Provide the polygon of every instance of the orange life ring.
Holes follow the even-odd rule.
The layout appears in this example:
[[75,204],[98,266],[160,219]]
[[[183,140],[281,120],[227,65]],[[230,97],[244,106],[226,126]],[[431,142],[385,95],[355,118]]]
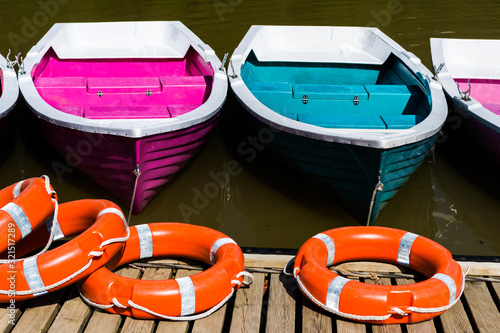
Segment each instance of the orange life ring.
[[[450,252],[439,244],[424,237],[400,230],[382,227],[344,227],[323,232],[306,241],[298,251],[294,265],[294,275],[303,294],[316,304],[326,310],[350,319],[378,324],[403,323],[414,323],[432,318],[442,313],[456,302],[463,291],[464,279],[460,265],[453,259]],[[425,275],[428,279],[414,284],[393,286],[373,285],[347,279],[326,268],[333,264],[359,260],[379,261],[406,266]]]
[[[181,316],[190,316],[211,309],[218,304],[223,304],[239,286],[243,280],[239,273],[244,270],[244,259],[241,249],[233,240],[222,233],[206,227],[177,223],[155,223],[139,225],[130,228],[130,237],[124,246],[124,250],[104,266],[79,283],[83,299],[92,305],[112,313],[116,313],[142,319],[177,319]],[[184,257],[214,265],[200,273],[185,278],[162,280],[140,280],[123,277],[110,272],[117,267],[144,258],[153,257]]]
[[50,184],[48,177],[42,177],[40,178],[30,178],[9,186],[0,191],[0,232],[0,253],[8,249],[6,248],[11,248],[46,221],[54,211],[57,198],[55,192]]
[[[60,227],[56,233],[59,238],[81,233],[76,237],[60,246],[42,254],[0,265],[0,302],[9,302],[13,299],[18,300],[28,299],[63,288],[87,276],[102,266],[121,249],[129,234],[128,225],[120,209],[112,202],[105,200],[91,200],[87,199],[70,202],[59,206],[58,218]],[[36,236],[45,240],[49,238],[49,234],[46,228],[38,228],[29,238]],[[25,244],[23,252],[34,250],[34,246],[25,239],[19,244]]]

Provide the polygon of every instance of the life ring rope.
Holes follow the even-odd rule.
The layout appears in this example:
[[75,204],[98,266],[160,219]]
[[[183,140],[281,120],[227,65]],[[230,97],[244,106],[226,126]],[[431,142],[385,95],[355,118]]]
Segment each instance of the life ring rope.
[[[223,306],[233,295],[236,289],[237,288],[233,287],[228,295],[224,299],[214,306],[208,310],[204,312],[195,315],[181,316],[169,316],[155,312],[143,306],[137,304],[130,300],[127,301],[128,306],[137,310],[139,310],[160,318],[175,321],[182,321],[197,320],[208,316],[215,312]],[[112,304],[107,305],[94,302],[85,297],[81,290],[81,286],[82,285],[78,284],[80,295],[83,300],[90,305],[94,307],[102,310],[109,309],[115,306],[124,309],[128,307],[123,305],[115,298],[112,299]],[[242,284],[237,278],[244,276],[250,277],[251,281],[242,280],[244,285],[250,285],[253,281],[253,275],[246,271],[242,271],[235,276],[236,279],[230,282],[238,286]]]
[[[294,274],[294,275],[299,286],[301,290],[306,296],[309,299],[318,306],[324,310],[330,312],[348,319],[356,320],[369,321],[381,321],[389,319],[393,314],[389,313],[383,316],[368,316],[356,315],[348,313],[345,313],[329,307],[325,305],[318,300],[305,288],[300,280],[299,276]],[[460,294],[454,301],[447,305],[442,307],[434,308],[428,308],[408,307],[407,310],[418,313],[438,313],[447,310],[457,303],[461,297],[464,291],[465,287],[465,278],[469,271],[468,267],[466,271],[463,275],[463,281]],[[397,314],[402,316],[406,316],[410,314],[396,307],[390,309]]]
[[[56,234],[56,229],[60,230],[57,218],[58,216],[58,201],[55,196],[56,191],[51,188],[50,183],[50,179],[46,174],[41,176],[45,181],[45,188],[48,194],[51,195],[51,199],[54,204],[54,212],[53,214],[46,223],[49,223],[49,220],[53,220],[50,222],[51,226],[56,226],[51,228],[50,236],[46,245],[41,251],[36,254],[29,257],[16,259],[0,259],[0,264],[8,264],[36,257],[46,252],[50,247],[53,241]],[[17,183],[14,188],[13,193],[14,199],[21,194],[21,188],[24,180]]]
[[[450,252],[438,244],[424,237],[400,230],[381,227],[345,227],[330,230],[312,237],[299,249],[294,263],[293,274],[303,294],[315,304],[324,310],[352,320],[377,323],[413,323],[429,319],[447,310],[457,303],[464,291],[466,277],[468,270],[464,273],[459,264],[454,261]],[[375,260],[409,267],[428,276],[427,280],[405,286],[369,286],[363,283],[346,278],[328,269],[329,265],[358,260]],[[291,262],[283,269],[287,275]],[[349,251],[350,247],[356,250]]]
[[[62,285],[86,271],[91,265],[94,259],[101,256],[104,252],[100,251],[90,251],[87,256],[91,257],[86,265],[76,271],[72,274],[61,280],[48,286],[44,286],[38,271],[37,262],[36,263],[38,257],[43,251],[42,252],[30,257],[20,259],[19,261],[23,260],[23,267],[26,267],[24,271],[29,271],[28,275],[26,278],[30,287],[33,285],[36,288],[31,288],[27,290],[20,291],[6,290],[0,290],[0,294],[7,295],[20,296],[29,295],[38,296],[47,292],[50,290]],[[127,237],[112,238],[105,241],[100,244],[99,249],[102,249],[103,247],[113,243],[126,241],[130,235],[130,231],[128,225],[122,212],[115,208],[105,208],[98,215],[98,217],[108,213],[115,214],[119,216],[127,227]],[[54,235],[58,222],[56,218],[54,218],[49,241],[45,248],[49,247]],[[37,286],[42,285],[41,288]]]

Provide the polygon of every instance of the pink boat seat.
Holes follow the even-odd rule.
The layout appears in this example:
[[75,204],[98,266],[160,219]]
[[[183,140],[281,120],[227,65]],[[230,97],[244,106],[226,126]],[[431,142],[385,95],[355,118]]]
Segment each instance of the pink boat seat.
[[179,104],[177,105],[169,105],[168,108],[172,118],[182,115],[191,111],[200,106],[201,105],[195,104]]
[[160,79],[162,85],[163,91],[167,94],[168,104],[180,104],[182,103],[197,104],[201,105],[204,101],[205,94],[207,89],[207,83],[204,76],[162,76]]
[[88,77],[87,91],[92,94],[96,93],[100,91],[104,93],[145,93],[150,90],[153,93],[157,93],[161,91],[160,81],[158,77]]
[[56,109],[68,114],[83,117],[84,115],[84,107],[76,106],[57,106]]
[[83,117],[90,119],[136,119],[159,118],[170,118],[170,114],[168,108],[164,105],[151,105],[149,106],[106,106],[98,107],[94,106],[85,108]]
[[500,115],[500,104],[490,103],[482,103],[483,107],[484,107],[492,112],[497,115]]

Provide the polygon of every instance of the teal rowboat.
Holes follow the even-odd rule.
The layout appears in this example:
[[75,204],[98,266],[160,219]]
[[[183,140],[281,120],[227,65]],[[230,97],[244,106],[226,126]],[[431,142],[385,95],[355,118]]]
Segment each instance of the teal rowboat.
[[253,26],[232,55],[229,71],[230,82],[235,95],[249,112],[258,128],[269,128],[274,136],[266,147],[286,163],[299,170],[333,192],[348,212],[364,224],[372,224],[381,210],[423,161],[434,144],[436,137],[446,118],[447,108],[442,89],[416,56],[406,51],[377,29],[336,27],[287,27]]

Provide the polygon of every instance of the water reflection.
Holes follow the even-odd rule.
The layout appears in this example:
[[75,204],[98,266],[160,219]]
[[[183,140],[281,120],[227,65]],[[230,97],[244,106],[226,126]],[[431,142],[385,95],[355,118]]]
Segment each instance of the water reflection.
[[[226,52],[231,53],[252,24],[376,26],[408,50],[419,56],[427,67],[431,68],[429,37],[499,38],[500,22],[496,17],[500,10],[500,3],[493,1],[477,2],[463,1],[355,0],[272,1],[256,0],[175,1],[171,0],[147,0],[142,2],[127,0],[91,0],[83,2],[63,0],[43,1],[56,5],[49,12],[37,2],[0,3],[0,12],[7,13],[0,22],[0,52],[6,54],[9,47],[25,53],[57,22],[119,21],[140,20],[180,20],[221,56]],[[132,217],[132,224],[166,221],[179,221],[208,226],[225,232],[243,246],[296,248],[317,232],[341,226],[360,225],[339,207],[331,197],[289,170],[285,170],[268,156],[261,154],[251,163],[237,152],[236,146],[247,138],[237,117],[232,116],[238,104],[230,91],[221,122],[202,152],[152,202],[143,213]],[[485,166],[485,160],[475,156],[450,140],[448,144],[437,148],[434,159],[430,157],[380,214],[376,224],[404,229],[435,239],[456,254],[500,255],[500,245],[495,236],[499,234],[500,201],[498,172]],[[4,144],[12,148],[2,153],[0,186],[5,187],[20,179],[47,174],[51,177],[62,202],[83,198],[104,198],[115,200],[112,196],[76,170],[59,182],[49,165],[59,157],[28,126],[26,105],[20,99],[11,126],[12,132]],[[242,169],[238,172],[231,168],[235,161]],[[205,201],[198,195],[206,190]],[[191,211],[183,211],[182,207],[191,207]]]

